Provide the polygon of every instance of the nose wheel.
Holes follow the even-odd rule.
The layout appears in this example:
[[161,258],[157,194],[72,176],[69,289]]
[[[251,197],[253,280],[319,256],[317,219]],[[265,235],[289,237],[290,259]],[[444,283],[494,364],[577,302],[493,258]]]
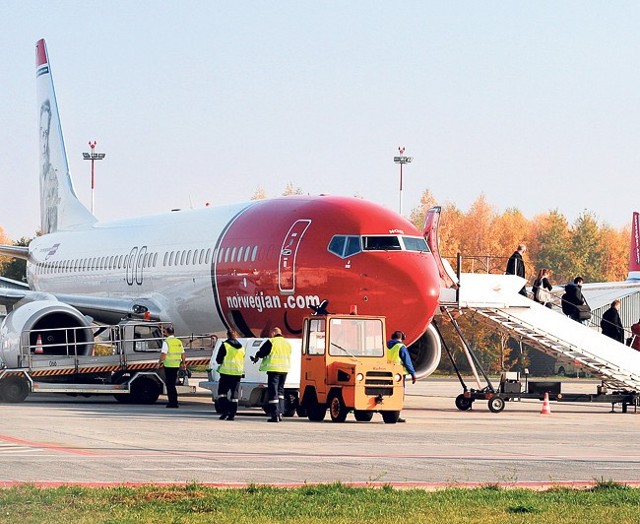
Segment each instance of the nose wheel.
[[495,396],[488,400],[488,407],[490,411],[494,413],[498,413],[500,412],[504,409],[505,405],[505,401],[502,397],[498,396]]
[[464,396],[464,394],[461,394],[456,397],[455,402],[456,407],[461,411],[465,411],[470,409],[472,408],[473,400],[470,398]]

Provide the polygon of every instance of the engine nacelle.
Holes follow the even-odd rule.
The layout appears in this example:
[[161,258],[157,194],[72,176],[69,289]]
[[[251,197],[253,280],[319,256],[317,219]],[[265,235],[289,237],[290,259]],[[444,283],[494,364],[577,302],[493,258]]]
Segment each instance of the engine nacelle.
[[441,357],[441,341],[439,336],[433,325],[429,325],[424,334],[415,342],[408,347],[412,362],[416,371],[416,378],[423,378],[432,374],[439,365]]
[[[37,300],[22,304],[9,313],[0,326],[0,359],[5,367],[19,367],[26,364],[21,361],[21,346],[31,346],[31,352],[44,355],[58,355],[75,354],[76,348],[79,355],[91,355],[94,339],[90,321],[78,310],[67,304],[54,300]],[[41,338],[42,345],[35,350],[38,339],[38,334]]]

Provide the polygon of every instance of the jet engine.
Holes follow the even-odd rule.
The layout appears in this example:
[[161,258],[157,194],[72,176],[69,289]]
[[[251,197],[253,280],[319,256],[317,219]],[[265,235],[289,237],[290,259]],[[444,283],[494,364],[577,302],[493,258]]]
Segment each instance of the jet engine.
[[408,347],[412,362],[416,371],[416,376],[418,379],[431,375],[436,369],[440,362],[441,356],[441,341],[436,329],[430,324],[424,334],[416,341]]
[[75,355],[91,355],[94,339],[90,320],[79,311],[67,304],[54,300],[35,300],[18,306],[6,317],[0,326],[0,364],[9,367],[19,367],[28,363],[22,361],[23,357],[21,346],[25,347],[30,346],[31,353],[41,355]]

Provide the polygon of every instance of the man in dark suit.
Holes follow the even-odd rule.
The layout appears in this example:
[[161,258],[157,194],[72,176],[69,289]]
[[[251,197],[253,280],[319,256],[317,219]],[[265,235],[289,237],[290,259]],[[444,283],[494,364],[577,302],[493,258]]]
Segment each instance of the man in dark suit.
[[[516,275],[523,278],[526,278],[525,273],[525,265],[523,259],[523,255],[526,250],[526,244],[519,244],[517,249],[511,256],[508,261],[505,273],[510,274]],[[518,293],[528,297],[525,285]]]

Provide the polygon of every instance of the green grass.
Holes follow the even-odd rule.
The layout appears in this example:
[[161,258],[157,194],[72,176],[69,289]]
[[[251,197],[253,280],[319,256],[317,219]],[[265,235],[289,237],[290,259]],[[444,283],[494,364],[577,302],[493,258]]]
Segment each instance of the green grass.
[[72,486],[42,489],[27,485],[0,489],[0,522],[13,523],[212,523],[220,524],[265,523],[427,523],[431,522],[458,523],[577,523],[590,522],[622,524],[639,522],[640,518],[640,491],[609,481],[599,481],[593,488],[585,490],[556,488],[541,492],[523,489],[502,489],[495,485],[474,489],[450,488],[432,492],[417,489],[401,490],[386,486],[379,488],[352,488],[341,484],[313,485],[292,489],[257,486],[234,489],[215,489],[194,484],[181,487],[146,486],[93,489]]

